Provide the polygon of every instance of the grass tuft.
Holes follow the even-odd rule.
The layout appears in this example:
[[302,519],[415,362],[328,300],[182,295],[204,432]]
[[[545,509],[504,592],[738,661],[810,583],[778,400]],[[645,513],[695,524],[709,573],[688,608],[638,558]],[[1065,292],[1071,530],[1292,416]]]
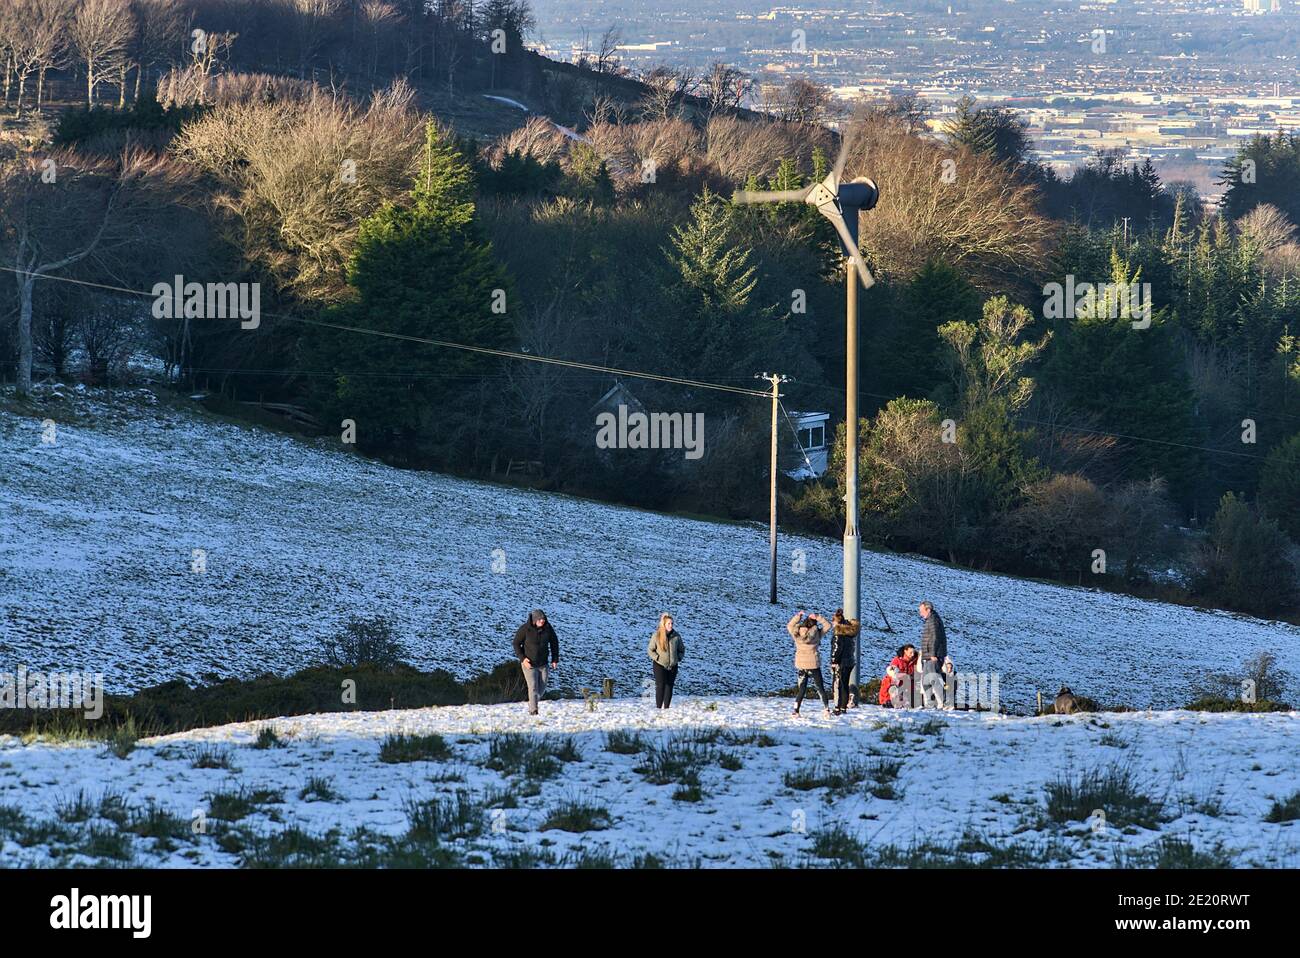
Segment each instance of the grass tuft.
[[1117,827],[1134,826],[1150,829],[1156,829],[1164,817],[1164,801],[1146,795],[1138,785],[1136,774],[1129,765],[1112,764],[1085,770],[1076,775],[1067,775],[1047,785],[1047,814],[1053,822],[1087,821],[1097,810],[1104,814],[1106,823]]
[[421,761],[437,761],[447,759],[452,752],[442,736],[437,734],[417,735],[399,733],[388,735],[381,744],[379,758],[381,762],[393,764]]
[[606,808],[574,799],[565,801],[550,810],[539,830],[546,831],[554,829],[577,833],[607,829],[612,825],[611,815]]

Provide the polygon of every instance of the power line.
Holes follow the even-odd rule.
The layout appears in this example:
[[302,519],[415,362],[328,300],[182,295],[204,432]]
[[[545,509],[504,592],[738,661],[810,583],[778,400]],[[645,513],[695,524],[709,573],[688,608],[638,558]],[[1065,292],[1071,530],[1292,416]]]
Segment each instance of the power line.
[[[481,347],[343,324],[337,324],[280,313],[264,313],[267,317],[321,327],[471,352],[503,358],[542,363],[607,375],[623,376],[766,399],[770,398],[769,392],[711,382],[707,382],[512,351]],[[1247,459],[1264,460],[1266,456],[1148,437],[1071,427],[1021,416],[1010,417],[1021,424],[1040,425],[1064,432],[1155,444]],[[155,298],[153,293],[55,275],[41,275],[41,279],[58,281],[146,298]],[[810,388],[839,393],[845,392],[842,388],[826,385],[810,384]],[[900,397],[866,392],[860,393],[886,402]],[[0,271],[29,276],[26,271],[0,266]],[[392,375],[423,375],[434,378],[431,374],[413,374],[395,373]]]
[[[535,362],[618,376],[644,379],[695,388],[708,389],[735,394],[764,398],[769,398],[769,394],[763,391],[658,374],[499,349],[471,345],[369,328],[309,319],[288,314],[264,313],[264,316],[302,324],[463,351],[502,358]],[[38,278],[76,284],[146,298],[155,298],[154,293],[53,275],[43,275]],[[1,266],[0,270],[20,275],[32,275],[27,271]]]

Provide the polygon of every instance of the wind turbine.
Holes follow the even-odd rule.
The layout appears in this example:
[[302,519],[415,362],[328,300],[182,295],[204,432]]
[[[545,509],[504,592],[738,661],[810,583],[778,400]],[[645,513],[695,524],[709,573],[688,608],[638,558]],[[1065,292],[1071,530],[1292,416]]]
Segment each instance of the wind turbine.
[[823,181],[798,190],[770,191],[736,191],[733,196],[733,203],[776,203],[803,202],[813,206],[832,223],[838,234],[845,254],[855,267],[864,289],[869,289],[874,283],[874,278],[861,255],[858,244],[858,216],[860,212],[873,209],[879,199],[879,191],[875,181],[862,176],[843,184],[842,175],[854,138],[845,136],[834,167]]
[[[776,191],[737,191],[732,198],[734,203],[804,202],[815,207],[836,228],[846,260],[846,437],[845,494],[846,520],[843,541],[843,606],[846,619],[860,621],[860,537],[858,527],[858,386],[859,347],[857,294],[859,281],[865,290],[874,285],[874,279],[858,248],[859,214],[875,207],[879,198],[879,189],[874,181],[864,176],[842,183],[843,172],[854,139],[845,135],[833,169],[823,181],[798,190]],[[849,678],[852,700],[856,704],[859,686],[859,666],[861,658],[860,629],[854,643],[854,659]]]

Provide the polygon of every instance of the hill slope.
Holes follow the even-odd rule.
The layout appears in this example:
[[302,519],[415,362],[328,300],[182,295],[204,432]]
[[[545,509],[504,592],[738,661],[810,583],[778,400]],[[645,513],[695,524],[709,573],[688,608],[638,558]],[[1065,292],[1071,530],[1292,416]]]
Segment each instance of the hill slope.
[[[679,687],[683,694],[764,692],[793,684],[792,655],[783,624],[796,607],[830,611],[840,603],[840,556],[837,542],[794,536],[781,537],[781,606],[768,605],[766,528],[683,519],[432,474],[402,471],[338,451],[335,444],[313,443],[227,421],[142,391],[105,394],[69,390],[46,395],[36,417],[0,411],[0,671],[17,667],[102,671],[109,691],[127,691],[168,679],[291,671],[314,659],[317,642],[350,615],[386,614],[409,644],[412,664],[468,676],[509,658],[512,631],[536,605],[551,613],[564,650],[558,685],[573,691],[612,675],[621,693],[640,692],[649,670],[644,647],[659,611],[673,611],[689,648]],[[928,596],[944,614],[959,669],[1000,673],[1003,702],[1023,708],[1062,682],[1102,700],[1139,706],[1183,704],[1195,670],[1230,670],[1259,648],[1274,649],[1282,667],[1300,674],[1300,630],[1292,626],[961,570],[910,557],[868,553],[863,562],[865,609],[878,599],[897,632],[863,631],[867,675],[881,671],[893,647],[919,633],[915,602]],[[58,423],[57,444],[42,444],[41,420]],[[206,552],[206,573],[192,572],[193,549]],[[806,558],[806,573],[790,572],[796,549]]]

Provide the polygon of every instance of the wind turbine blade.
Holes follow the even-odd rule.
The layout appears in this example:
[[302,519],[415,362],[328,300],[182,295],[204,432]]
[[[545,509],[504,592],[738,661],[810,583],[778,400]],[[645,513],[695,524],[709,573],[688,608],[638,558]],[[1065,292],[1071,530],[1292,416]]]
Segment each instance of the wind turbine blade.
[[797,190],[771,191],[754,191],[738,190],[733,195],[733,203],[776,202],[803,202],[812,188],[809,187]]
[[841,137],[841,148],[836,160],[832,173],[834,181],[838,186],[851,149],[857,138],[856,131],[846,131]]
[[851,257],[857,269],[858,276],[865,290],[874,286],[874,278],[861,254],[857,244],[852,237],[842,216],[837,213],[826,216],[831,221],[840,237],[845,249]]

